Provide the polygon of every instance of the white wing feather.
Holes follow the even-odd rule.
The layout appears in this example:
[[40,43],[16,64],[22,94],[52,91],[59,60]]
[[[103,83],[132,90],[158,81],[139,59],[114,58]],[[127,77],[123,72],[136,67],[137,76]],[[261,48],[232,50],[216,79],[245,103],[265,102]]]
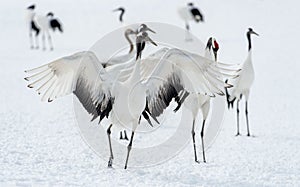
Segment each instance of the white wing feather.
[[112,101],[112,99],[109,90],[105,85],[100,75],[106,73],[104,69],[94,53],[89,51],[85,52],[79,52],[69,56],[61,58],[50,63],[34,69],[25,71],[25,72],[33,75],[25,78],[25,80],[32,82],[27,86],[30,88],[35,88],[38,93],[42,96],[42,101],[48,100],[50,103],[53,99],[73,93],[77,96],[79,100],[88,112],[93,115],[93,119],[99,115],[105,110],[107,103]]

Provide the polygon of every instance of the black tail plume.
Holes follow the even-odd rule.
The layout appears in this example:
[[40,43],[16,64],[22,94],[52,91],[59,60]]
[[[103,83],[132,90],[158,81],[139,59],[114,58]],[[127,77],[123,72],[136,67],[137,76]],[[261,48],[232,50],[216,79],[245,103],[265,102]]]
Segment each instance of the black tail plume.
[[31,21],[31,28],[34,32],[35,30],[35,35],[38,36],[40,31],[40,28],[38,28],[34,21]]
[[[229,97],[230,99],[230,96],[228,90],[229,89],[225,87],[225,92],[228,108],[228,109],[233,108],[234,101],[237,99],[235,97],[234,99],[230,101]],[[228,83],[228,79],[226,79],[225,83]]]
[[62,33],[63,33],[62,24],[56,19],[51,19],[50,21],[50,25],[53,31],[57,30],[56,29],[56,28]]

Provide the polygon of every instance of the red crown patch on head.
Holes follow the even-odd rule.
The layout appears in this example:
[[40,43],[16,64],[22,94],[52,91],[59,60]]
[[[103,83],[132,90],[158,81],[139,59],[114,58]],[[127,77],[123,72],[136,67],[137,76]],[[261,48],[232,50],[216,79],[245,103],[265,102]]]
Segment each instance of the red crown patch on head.
[[214,45],[216,49],[219,49],[219,45],[216,41],[215,39],[214,41]]

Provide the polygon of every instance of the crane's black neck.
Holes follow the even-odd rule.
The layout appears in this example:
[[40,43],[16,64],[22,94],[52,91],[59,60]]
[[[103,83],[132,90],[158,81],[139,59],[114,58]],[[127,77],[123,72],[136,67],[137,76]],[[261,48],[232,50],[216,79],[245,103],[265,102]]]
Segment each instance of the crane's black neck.
[[212,46],[212,38],[209,38],[208,43],[207,41],[206,49],[210,50]]
[[248,46],[248,51],[250,51],[252,47],[251,38],[251,33],[249,32],[247,32]]
[[123,8],[119,10],[121,11],[119,18],[120,22],[123,22],[123,16],[125,12],[125,8],[124,10]]
[[129,44],[130,44],[130,48],[129,53],[131,53],[133,51],[134,47],[134,46],[130,38],[129,39],[129,35],[126,33],[125,32],[125,37]]

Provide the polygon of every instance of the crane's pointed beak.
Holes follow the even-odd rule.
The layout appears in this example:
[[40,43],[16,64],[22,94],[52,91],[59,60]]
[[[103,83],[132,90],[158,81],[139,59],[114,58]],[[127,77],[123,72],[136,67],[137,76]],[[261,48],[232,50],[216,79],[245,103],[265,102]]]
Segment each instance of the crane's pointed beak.
[[255,35],[259,36],[259,34],[253,31],[251,31],[251,34],[255,34]]
[[157,46],[157,45],[148,35],[146,38],[147,42],[148,41],[154,45]]
[[120,11],[120,9],[118,8],[111,11],[115,12]]
[[151,29],[148,27],[147,27],[146,31],[149,31],[156,34],[156,32]]

